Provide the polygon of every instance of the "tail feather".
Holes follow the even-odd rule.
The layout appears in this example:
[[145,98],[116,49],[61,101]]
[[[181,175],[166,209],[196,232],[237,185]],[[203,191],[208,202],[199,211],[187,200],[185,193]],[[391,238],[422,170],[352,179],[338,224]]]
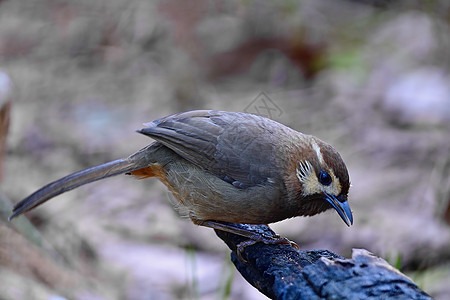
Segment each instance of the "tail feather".
[[151,145],[132,155],[126,159],[120,159],[83,170],[66,176],[43,187],[15,205],[13,209],[13,213],[9,218],[10,222],[14,218],[42,204],[52,198],[65,192],[76,188],[85,184],[124,173],[128,173],[143,168],[148,167],[151,163],[149,154],[152,147]]

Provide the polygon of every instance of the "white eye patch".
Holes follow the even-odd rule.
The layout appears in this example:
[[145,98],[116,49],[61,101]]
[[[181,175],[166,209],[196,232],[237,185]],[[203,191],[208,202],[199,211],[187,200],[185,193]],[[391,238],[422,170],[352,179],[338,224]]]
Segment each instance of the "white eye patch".
[[296,169],[296,175],[300,182],[305,183],[308,179],[313,173],[314,171],[312,166],[309,162],[305,160],[304,162],[299,162],[299,168]]
[[341,191],[341,186],[339,181],[336,177],[332,171],[330,171],[330,175],[332,179],[332,183],[326,186],[320,183],[315,172],[311,163],[307,161],[302,161],[304,162],[299,162],[299,168],[296,169],[296,175],[298,179],[302,184],[302,194],[306,196],[321,193],[325,193],[337,196]]

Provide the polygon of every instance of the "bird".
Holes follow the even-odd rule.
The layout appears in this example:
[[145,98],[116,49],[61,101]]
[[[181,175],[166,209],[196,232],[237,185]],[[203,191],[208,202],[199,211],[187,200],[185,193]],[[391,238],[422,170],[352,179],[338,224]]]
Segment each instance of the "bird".
[[267,224],[298,216],[312,216],[333,208],[348,226],[353,225],[353,216],[348,201],[350,182],[347,168],[340,154],[330,145],[314,136],[301,133],[269,118],[247,113],[210,110],[195,110],[170,115],[144,124],[145,128],[136,131],[156,140],[130,156],[86,169],[66,176],[46,185],[15,205],[10,220],[37,207],[53,197],[91,182],[121,174],[127,174],[139,178],[157,177],[173,195],[176,209],[182,216],[186,216],[195,224],[240,235],[256,242],[261,241],[267,244],[286,243],[286,238],[261,236],[252,231],[234,226],[232,224]]

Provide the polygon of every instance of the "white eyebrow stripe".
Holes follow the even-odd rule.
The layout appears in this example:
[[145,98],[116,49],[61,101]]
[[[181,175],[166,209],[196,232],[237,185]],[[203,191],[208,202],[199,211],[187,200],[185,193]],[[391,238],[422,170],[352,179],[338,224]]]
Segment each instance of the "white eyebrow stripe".
[[318,159],[321,165],[324,165],[324,161],[321,151],[320,147],[313,141],[312,144],[312,146],[316,153]]

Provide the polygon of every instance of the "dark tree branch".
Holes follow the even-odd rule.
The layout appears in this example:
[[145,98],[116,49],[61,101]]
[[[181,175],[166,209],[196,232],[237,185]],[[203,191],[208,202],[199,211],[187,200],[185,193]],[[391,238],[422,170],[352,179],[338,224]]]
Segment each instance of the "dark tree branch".
[[[239,258],[236,252],[237,245],[246,240],[246,238],[226,232],[216,230],[216,234],[225,242],[232,251],[231,257],[233,262],[238,270],[246,280],[264,294],[273,299],[431,299],[431,297],[418,288],[416,284],[381,258],[376,257],[366,250],[362,249],[353,249],[352,259],[345,259],[337,254],[326,250],[299,251],[290,245],[268,245],[260,243],[246,247],[242,252],[242,256],[245,260]],[[271,236],[275,234],[268,226],[262,225],[237,225]]]

